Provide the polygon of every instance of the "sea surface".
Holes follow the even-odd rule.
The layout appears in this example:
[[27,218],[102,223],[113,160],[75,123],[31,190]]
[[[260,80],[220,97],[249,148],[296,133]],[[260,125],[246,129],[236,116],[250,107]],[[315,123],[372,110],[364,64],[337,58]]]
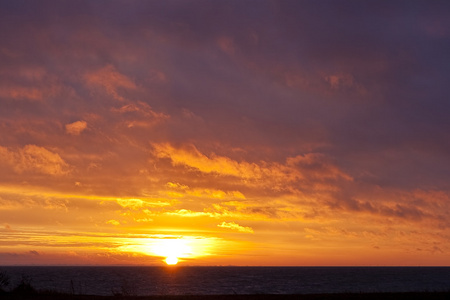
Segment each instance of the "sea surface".
[[426,291],[450,291],[450,267],[17,267],[0,267],[0,272],[10,277],[11,286],[15,286],[23,279],[28,280],[35,289],[42,290],[50,290],[76,294],[101,295],[192,295],[237,294],[294,294],[360,292],[403,292]]

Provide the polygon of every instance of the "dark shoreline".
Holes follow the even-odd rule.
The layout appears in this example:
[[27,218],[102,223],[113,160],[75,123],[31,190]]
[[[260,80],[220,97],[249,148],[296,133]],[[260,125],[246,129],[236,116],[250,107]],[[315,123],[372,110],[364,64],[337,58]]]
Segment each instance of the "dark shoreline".
[[[343,273],[341,268],[300,268],[288,269],[291,273],[286,276],[287,268],[276,267],[268,273],[251,267],[237,271],[232,268],[223,268],[229,273],[222,273],[208,281],[217,269],[213,267],[208,274],[188,267],[182,272],[166,272],[162,270],[144,268],[148,273],[129,268],[108,270],[102,268],[83,268],[62,267],[55,269],[35,266],[22,268],[18,271],[13,268],[0,268],[0,300],[19,300],[23,299],[50,300],[70,299],[75,300],[115,300],[119,299],[130,300],[315,300],[324,299],[337,300],[344,299],[357,300],[361,299],[404,300],[425,299],[450,300],[450,267],[425,268],[417,267],[408,270],[404,268],[388,267],[375,268],[375,272],[364,272],[368,267],[351,267]],[[242,275],[242,271],[252,279],[244,284],[236,280],[236,274]],[[224,277],[235,285],[218,288]],[[135,285],[134,278],[143,272],[145,281]],[[33,278],[39,283],[51,281],[52,285],[40,284],[34,285]],[[320,283],[317,287],[307,289],[318,279]],[[254,289],[246,289],[247,285],[256,284]],[[271,289],[277,282],[281,286],[277,289]],[[157,280],[175,277],[176,280]],[[278,276],[273,276],[274,271],[278,271]],[[182,289],[175,285],[181,283]],[[169,288],[150,288],[161,286]],[[181,276],[174,277],[174,273]],[[345,278],[341,276],[351,274]],[[217,294],[207,293],[212,291]],[[78,273],[73,271],[83,271]]]
[[166,295],[160,296],[156,295],[148,296],[109,296],[87,295],[79,295],[43,293],[27,294],[1,293],[0,299],[9,300],[61,300],[65,299],[74,300],[345,300],[376,300],[380,299],[387,300],[413,300],[417,299],[446,300],[450,299],[450,291],[445,292],[423,292],[371,293],[335,293],[313,294],[264,294],[242,295]]

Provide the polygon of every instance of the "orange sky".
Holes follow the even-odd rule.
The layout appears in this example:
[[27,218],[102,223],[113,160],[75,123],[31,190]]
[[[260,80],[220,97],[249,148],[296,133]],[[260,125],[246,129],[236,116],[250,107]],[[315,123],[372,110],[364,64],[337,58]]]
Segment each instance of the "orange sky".
[[368,2],[351,1],[347,8],[333,2],[297,1],[210,1],[129,1],[126,6],[118,0],[105,7],[99,2],[67,1],[2,1],[0,11],[0,265],[162,265],[167,257],[176,257],[182,265],[450,265],[450,192],[450,132],[447,76],[450,66],[448,59],[449,39],[448,5],[411,7],[403,3],[384,4],[383,9]]

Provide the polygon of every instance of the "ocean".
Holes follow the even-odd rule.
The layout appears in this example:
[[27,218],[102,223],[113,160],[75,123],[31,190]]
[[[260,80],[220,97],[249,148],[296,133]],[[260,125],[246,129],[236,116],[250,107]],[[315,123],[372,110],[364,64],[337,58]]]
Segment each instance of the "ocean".
[[0,272],[9,276],[12,286],[17,285],[22,278],[29,280],[32,286],[39,290],[50,290],[74,294],[101,295],[105,296],[118,294],[142,296],[147,295],[204,295],[247,294],[294,294],[364,292],[395,292],[450,291],[450,267],[30,267],[8,266],[0,268]]

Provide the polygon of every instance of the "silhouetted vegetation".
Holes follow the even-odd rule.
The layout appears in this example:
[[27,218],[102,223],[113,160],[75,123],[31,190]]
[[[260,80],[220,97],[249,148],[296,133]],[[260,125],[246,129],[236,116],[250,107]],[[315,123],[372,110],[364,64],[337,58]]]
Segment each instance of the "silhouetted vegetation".
[[124,296],[126,297],[135,296],[137,295],[136,290],[136,286],[132,284],[133,283],[127,280],[124,280],[120,286],[120,288],[118,289],[114,289],[112,290],[112,294],[116,297],[120,297]]
[[14,287],[11,292],[14,294],[25,295],[30,295],[35,294],[38,292],[36,290],[31,284],[32,279],[30,277],[23,275],[20,281],[17,286]]
[[0,273],[0,293],[6,292],[5,291],[5,290],[9,285],[10,281],[9,276],[1,272]]

